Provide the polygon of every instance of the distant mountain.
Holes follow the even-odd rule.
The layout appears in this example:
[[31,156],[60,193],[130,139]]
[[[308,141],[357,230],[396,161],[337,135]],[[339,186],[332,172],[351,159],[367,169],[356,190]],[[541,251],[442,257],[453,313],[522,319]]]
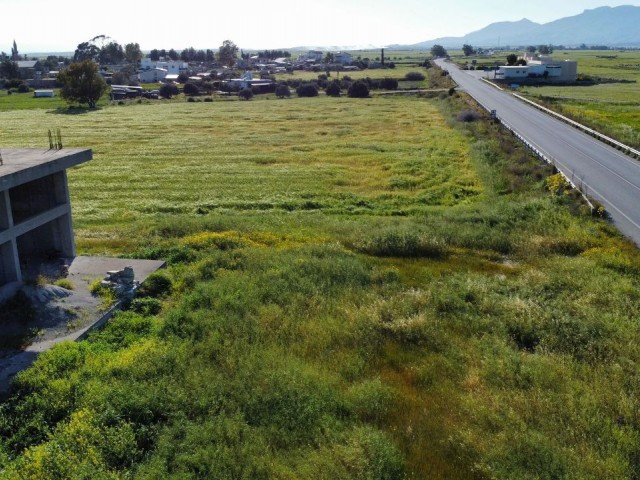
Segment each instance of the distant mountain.
[[393,48],[425,49],[437,44],[450,48],[460,48],[464,43],[479,47],[519,46],[547,44],[573,46],[585,45],[605,45],[615,47],[632,46],[640,46],[640,7],[632,6],[621,6],[617,7],[602,7],[585,11],[578,15],[564,18],[545,24],[539,24],[526,19],[515,22],[504,22],[494,23],[480,30],[470,33],[463,37],[444,37],[411,45],[394,45]]

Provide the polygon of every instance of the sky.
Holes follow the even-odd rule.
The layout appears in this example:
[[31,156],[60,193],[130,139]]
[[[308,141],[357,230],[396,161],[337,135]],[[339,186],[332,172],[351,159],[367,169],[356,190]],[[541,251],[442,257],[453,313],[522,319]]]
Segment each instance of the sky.
[[519,2],[512,0],[343,0],[322,0],[314,2],[299,0],[244,0],[240,1],[220,0],[157,1],[111,0],[99,3],[88,0],[0,0],[0,51],[10,53],[14,38],[20,53],[74,51],[78,44],[99,35],[106,35],[120,44],[139,43],[143,50],[176,48],[215,49],[228,38],[243,49],[271,49],[304,46],[329,47],[333,46],[378,47],[393,44],[411,44],[446,36],[463,36],[495,22],[528,19],[541,24],[602,6],[640,5],[639,1],[612,2],[605,0],[538,0],[534,2]]

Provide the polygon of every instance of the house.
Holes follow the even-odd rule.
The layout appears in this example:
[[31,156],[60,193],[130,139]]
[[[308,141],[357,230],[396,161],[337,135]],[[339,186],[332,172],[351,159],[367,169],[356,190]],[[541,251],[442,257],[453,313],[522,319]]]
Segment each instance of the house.
[[42,69],[41,65],[39,61],[31,60],[25,60],[23,61],[16,61],[19,71],[21,79],[32,79],[39,75],[42,76]]
[[42,266],[53,261],[75,257],[75,245],[71,217],[71,209],[66,170],[92,159],[92,151],[87,149],[40,150],[32,149],[3,149],[0,153],[0,253],[0,301],[8,297],[13,286],[38,275]]
[[352,56],[350,53],[344,52],[338,52],[334,54],[334,63],[340,64],[343,65],[348,65],[352,63]]
[[301,55],[298,57],[298,61],[303,62],[309,62],[313,63],[322,61],[324,56],[322,51],[314,50],[310,50],[305,54]]

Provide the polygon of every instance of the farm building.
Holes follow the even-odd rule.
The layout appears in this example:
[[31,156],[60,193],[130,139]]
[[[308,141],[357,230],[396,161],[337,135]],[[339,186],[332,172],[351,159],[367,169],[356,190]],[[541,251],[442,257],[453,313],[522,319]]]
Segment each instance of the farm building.
[[575,82],[577,78],[578,69],[576,61],[567,60],[563,61],[555,61],[551,56],[546,56],[524,55],[523,59],[527,62],[527,66],[505,66],[499,67],[497,74],[497,79],[507,81],[525,79],[539,79],[543,78],[548,81],[554,82],[567,83]]
[[143,70],[138,73],[138,77],[140,82],[145,83],[156,83],[165,80],[169,70],[162,68],[152,68],[148,70]]
[[71,209],[66,170],[72,167],[88,161],[92,158],[92,151],[87,149],[41,150],[29,149],[3,149],[0,153],[0,236],[0,300],[7,297],[11,287],[39,274],[42,266],[50,262],[63,258],[67,259],[75,256],[75,245],[71,217]]

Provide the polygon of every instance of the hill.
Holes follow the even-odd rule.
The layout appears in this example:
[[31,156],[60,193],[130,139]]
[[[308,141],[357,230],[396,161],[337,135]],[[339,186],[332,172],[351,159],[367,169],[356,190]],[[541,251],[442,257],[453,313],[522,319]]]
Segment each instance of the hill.
[[446,47],[460,47],[465,43],[483,47],[514,46],[537,44],[550,44],[571,46],[588,45],[602,45],[622,47],[640,46],[640,32],[637,27],[640,22],[640,6],[620,6],[618,7],[602,7],[585,11],[578,15],[564,18],[544,24],[539,24],[526,19],[514,22],[498,22],[462,37],[443,37],[407,46],[396,45],[392,47],[419,49],[429,48],[435,44],[440,44]]

